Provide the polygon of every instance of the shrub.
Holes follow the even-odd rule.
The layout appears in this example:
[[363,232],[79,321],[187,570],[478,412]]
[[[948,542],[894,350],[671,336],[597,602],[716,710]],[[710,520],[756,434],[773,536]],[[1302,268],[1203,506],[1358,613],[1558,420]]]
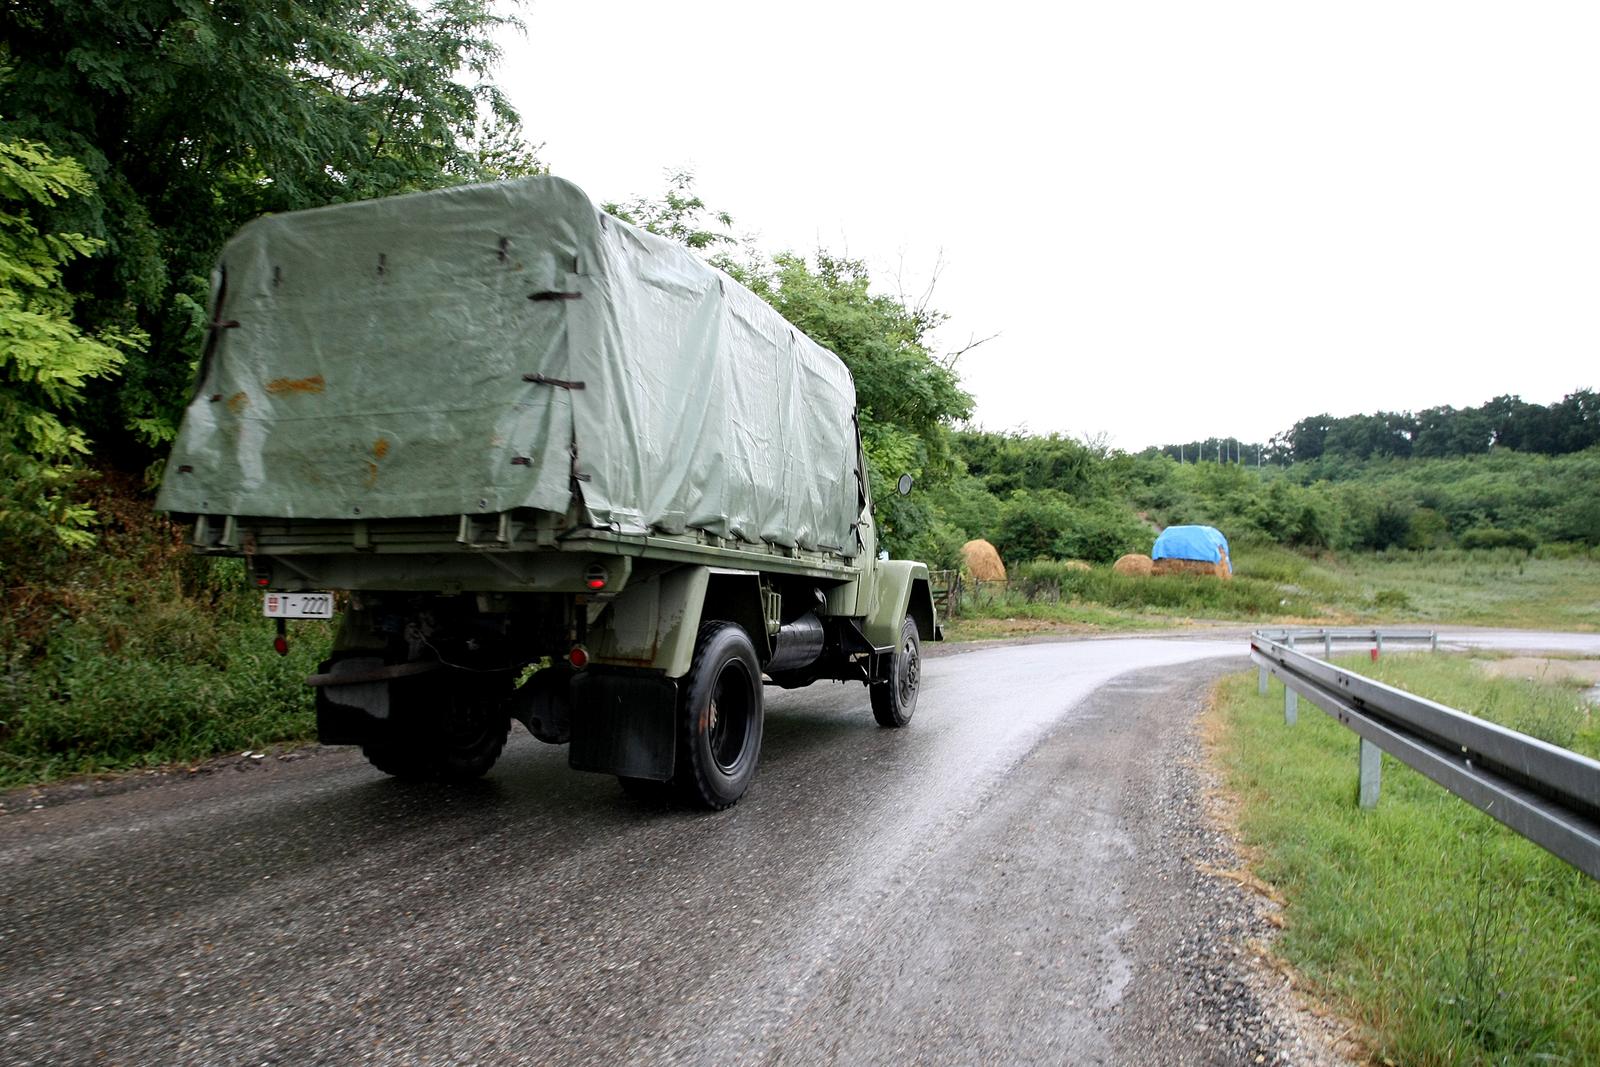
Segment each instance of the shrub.
[[1080,503],[1058,492],[1017,492],[1002,505],[999,521],[991,539],[1004,559],[1021,560],[1038,558],[1079,559],[1108,562],[1127,552],[1148,552],[1153,542],[1153,534],[1128,508],[1104,499]]
[[7,610],[0,618],[0,787],[82,773],[193,759],[312,736],[314,728],[311,691],[302,684],[329,646],[332,625],[309,621],[290,624],[290,655],[281,658],[271,650],[272,624],[261,617],[259,593],[247,588],[241,560],[199,560],[188,553],[177,530],[163,517],[154,515],[128,479],[105,477],[84,502],[98,515],[96,551],[30,559],[26,582],[14,571],[0,574]]
[[1462,534],[1459,540],[1460,546],[1465,549],[1499,549],[1508,548],[1519,549],[1531,553],[1538,545],[1536,537],[1527,529],[1502,529],[1494,527],[1475,527]]

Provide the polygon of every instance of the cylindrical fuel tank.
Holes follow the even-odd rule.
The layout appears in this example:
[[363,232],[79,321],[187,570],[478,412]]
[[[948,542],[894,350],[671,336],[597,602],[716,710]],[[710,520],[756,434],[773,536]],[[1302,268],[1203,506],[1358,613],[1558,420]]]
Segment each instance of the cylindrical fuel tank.
[[773,640],[774,649],[773,654],[765,669],[768,673],[795,670],[808,666],[820,656],[824,647],[825,635],[823,624],[815,613],[809,613],[783,626]]

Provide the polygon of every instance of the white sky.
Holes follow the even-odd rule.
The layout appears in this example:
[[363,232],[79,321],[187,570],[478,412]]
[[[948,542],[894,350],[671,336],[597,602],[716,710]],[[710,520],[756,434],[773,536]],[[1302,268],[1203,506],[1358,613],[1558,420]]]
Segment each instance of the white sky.
[[984,428],[1106,435],[1124,449],[1215,435],[1261,440],[1307,414],[1475,405],[1504,392],[1546,404],[1577,388],[1600,386],[1600,61],[1600,5],[1582,3],[1122,2],[1047,4],[633,2],[532,0],[498,75],[554,173],[575,181],[599,202],[661,193],[668,168],[693,168],[699,193],[768,251],[828,249],[866,259],[881,288],[916,294],[943,260],[932,304],[953,316],[937,338],[946,350],[997,332],[958,364]]

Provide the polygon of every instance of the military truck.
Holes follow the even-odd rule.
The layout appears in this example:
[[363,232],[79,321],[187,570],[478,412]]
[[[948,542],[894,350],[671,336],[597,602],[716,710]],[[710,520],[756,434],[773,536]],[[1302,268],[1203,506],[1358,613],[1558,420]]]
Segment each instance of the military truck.
[[571,767],[616,775],[630,792],[675,792],[691,804],[719,810],[737,802],[753,779],[763,732],[763,686],[800,687],[825,678],[865,683],[879,725],[905,727],[917,706],[921,642],[941,637],[925,565],[880,557],[850,375],[845,365],[734,280],[681,247],[603,213],[572,183],[541,177],[434,191],[265,217],[248,224],[225,246],[212,279],[210,335],[156,505],[185,523],[197,552],[241,557],[284,646],[284,619],[341,617],[331,654],[315,675],[318,734],[323,743],[360,745],[374,767],[401,778],[472,779],[494,764],[516,719],[541,741],[568,745]]

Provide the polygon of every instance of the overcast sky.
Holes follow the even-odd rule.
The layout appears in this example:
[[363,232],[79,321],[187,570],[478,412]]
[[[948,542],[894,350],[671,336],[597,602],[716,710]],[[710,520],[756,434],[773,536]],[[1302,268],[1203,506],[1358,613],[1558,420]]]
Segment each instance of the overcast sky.
[[668,168],[692,168],[701,195],[768,251],[828,249],[866,259],[882,289],[917,292],[943,262],[932,304],[952,316],[937,340],[947,350],[998,333],[958,363],[984,428],[1106,435],[1124,449],[1215,435],[1262,439],[1307,414],[1475,405],[1504,392],[1546,404],[1577,388],[1600,386],[1600,61],[1600,5],[1589,3],[1151,3],[675,3],[532,0],[498,75],[553,170],[601,201],[660,193]]

